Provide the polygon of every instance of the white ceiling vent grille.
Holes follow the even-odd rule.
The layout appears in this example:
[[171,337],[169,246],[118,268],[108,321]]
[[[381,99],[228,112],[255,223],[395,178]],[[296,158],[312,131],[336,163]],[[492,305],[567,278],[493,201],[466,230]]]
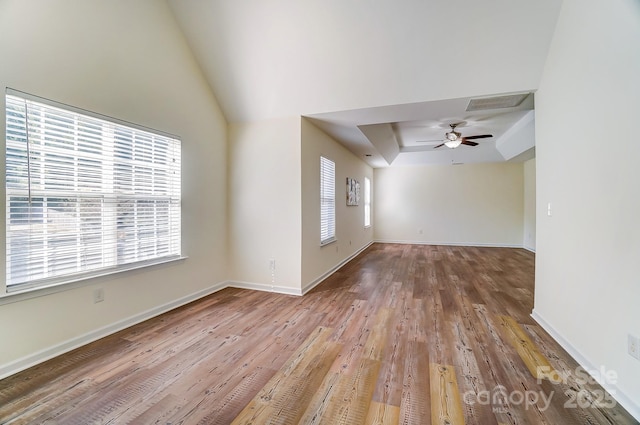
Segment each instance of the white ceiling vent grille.
[[484,98],[471,99],[465,111],[471,111],[506,108],[517,107],[529,94],[529,93],[508,95]]

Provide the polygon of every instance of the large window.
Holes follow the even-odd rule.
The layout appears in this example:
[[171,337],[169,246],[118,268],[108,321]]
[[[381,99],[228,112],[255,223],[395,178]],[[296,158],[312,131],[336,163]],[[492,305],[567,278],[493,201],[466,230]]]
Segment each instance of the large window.
[[364,177],[364,227],[371,227],[371,183],[369,178]]
[[327,158],[321,156],[320,161],[320,198],[321,204],[320,243],[323,245],[335,241],[335,163]]
[[181,165],[181,145],[178,139],[108,118],[8,89],[6,97],[6,280],[7,292],[68,281],[116,270],[140,266],[179,257],[181,253],[180,183]]

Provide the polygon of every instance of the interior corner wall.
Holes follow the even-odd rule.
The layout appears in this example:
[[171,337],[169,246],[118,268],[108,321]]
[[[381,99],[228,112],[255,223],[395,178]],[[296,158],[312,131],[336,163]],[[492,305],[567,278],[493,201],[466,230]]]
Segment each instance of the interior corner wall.
[[536,167],[536,161],[535,158],[524,162],[524,219],[523,242],[524,248],[534,252],[536,251]]
[[375,240],[388,242],[461,245],[522,247],[523,231],[523,163],[492,163],[488,164],[439,165],[375,168],[374,208]]
[[[627,354],[627,335],[640,336],[640,226],[637,221],[640,216],[640,143],[632,136],[638,132],[637,123],[640,112],[640,2],[633,0],[564,0],[539,90],[536,95],[537,238],[535,300],[534,317],[550,331],[583,366],[615,372],[618,377],[607,386],[615,391],[614,397],[640,420],[640,361]],[[551,216],[547,215],[547,205],[551,203]]]
[[[290,293],[301,293],[301,216],[300,117],[288,117],[266,121],[245,123],[230,123],[229,128],[229,201],[230,235],[229,244],[232,263],[231,275],[234,282],[246,287],[265,290],[273,290]],[[271,259],[275,261],[275,270],[271,270]]]
[[[56,354],[56,350],[71,347],[89,335],[98,336],[109,327],[199,293],[227,280],[226,225],[226,122],[216,102],[166,4],[152,0],[116,0],[93,2],[50,0],[43,2],[4,0],[0,4],[0,88],[9,87],[176,135],[182,139],[182,250],[188,259],[174,263],[88,280],[85,286],[25,300],[6,303],[11,297],[4,298],[0,306],[0,374]],[[104,289],[105,301],[94,305],[92,294],[97,285]],[[0,96],[0,109],[4,111],[5,95]],[[0,219],[4,224],[6,208],[1,208]],[[4,118],[0,124],[0,134],[5,134]],[[4,276],[5,265],[1,262],[0,273]],[[5,225],[0,227],[4,241]],[[5,199],[3,184],[1,199]]]
[[[303,290],[310,289],[329,273],[373,241],[373,227],[364,228],[364,177],[370,178],[373,190],[375,184],[372,168],[306,119],[301,118],[302,160],[302,274]],[[320,155],[336,162],[336,242],[320,247]],[[359,206],[346,206],[346,177],[355,179],[360,183],[361,194]]]

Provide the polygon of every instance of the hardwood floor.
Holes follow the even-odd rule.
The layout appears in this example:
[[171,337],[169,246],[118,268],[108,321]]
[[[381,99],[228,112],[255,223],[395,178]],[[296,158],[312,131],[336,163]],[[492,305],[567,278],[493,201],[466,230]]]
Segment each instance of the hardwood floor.
[[375,244],[304,297],[299,297],[229,288],[0,381],[0,424],[126,424],[432,424],[638,424],[634,419],[577,369],[578,365],[529,317],[533,304],[534,255],[524,250],[514,249]]

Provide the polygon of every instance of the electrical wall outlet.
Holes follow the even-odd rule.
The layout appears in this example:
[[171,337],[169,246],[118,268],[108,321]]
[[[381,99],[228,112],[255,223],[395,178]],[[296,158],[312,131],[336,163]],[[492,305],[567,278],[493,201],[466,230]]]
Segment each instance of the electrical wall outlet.
[[270,259],[269,262],[269,266],[271,271],[275,271],[276,267],[275,259]]
[[95,288],[93,292],[93,300],[94,304],[96,303],[103,302],[104,300],[104,289],[102,288]]
[[640,353],[639,340],[636,336],[629,334],[628,335],[628,354],[637,359],[640,360]]

